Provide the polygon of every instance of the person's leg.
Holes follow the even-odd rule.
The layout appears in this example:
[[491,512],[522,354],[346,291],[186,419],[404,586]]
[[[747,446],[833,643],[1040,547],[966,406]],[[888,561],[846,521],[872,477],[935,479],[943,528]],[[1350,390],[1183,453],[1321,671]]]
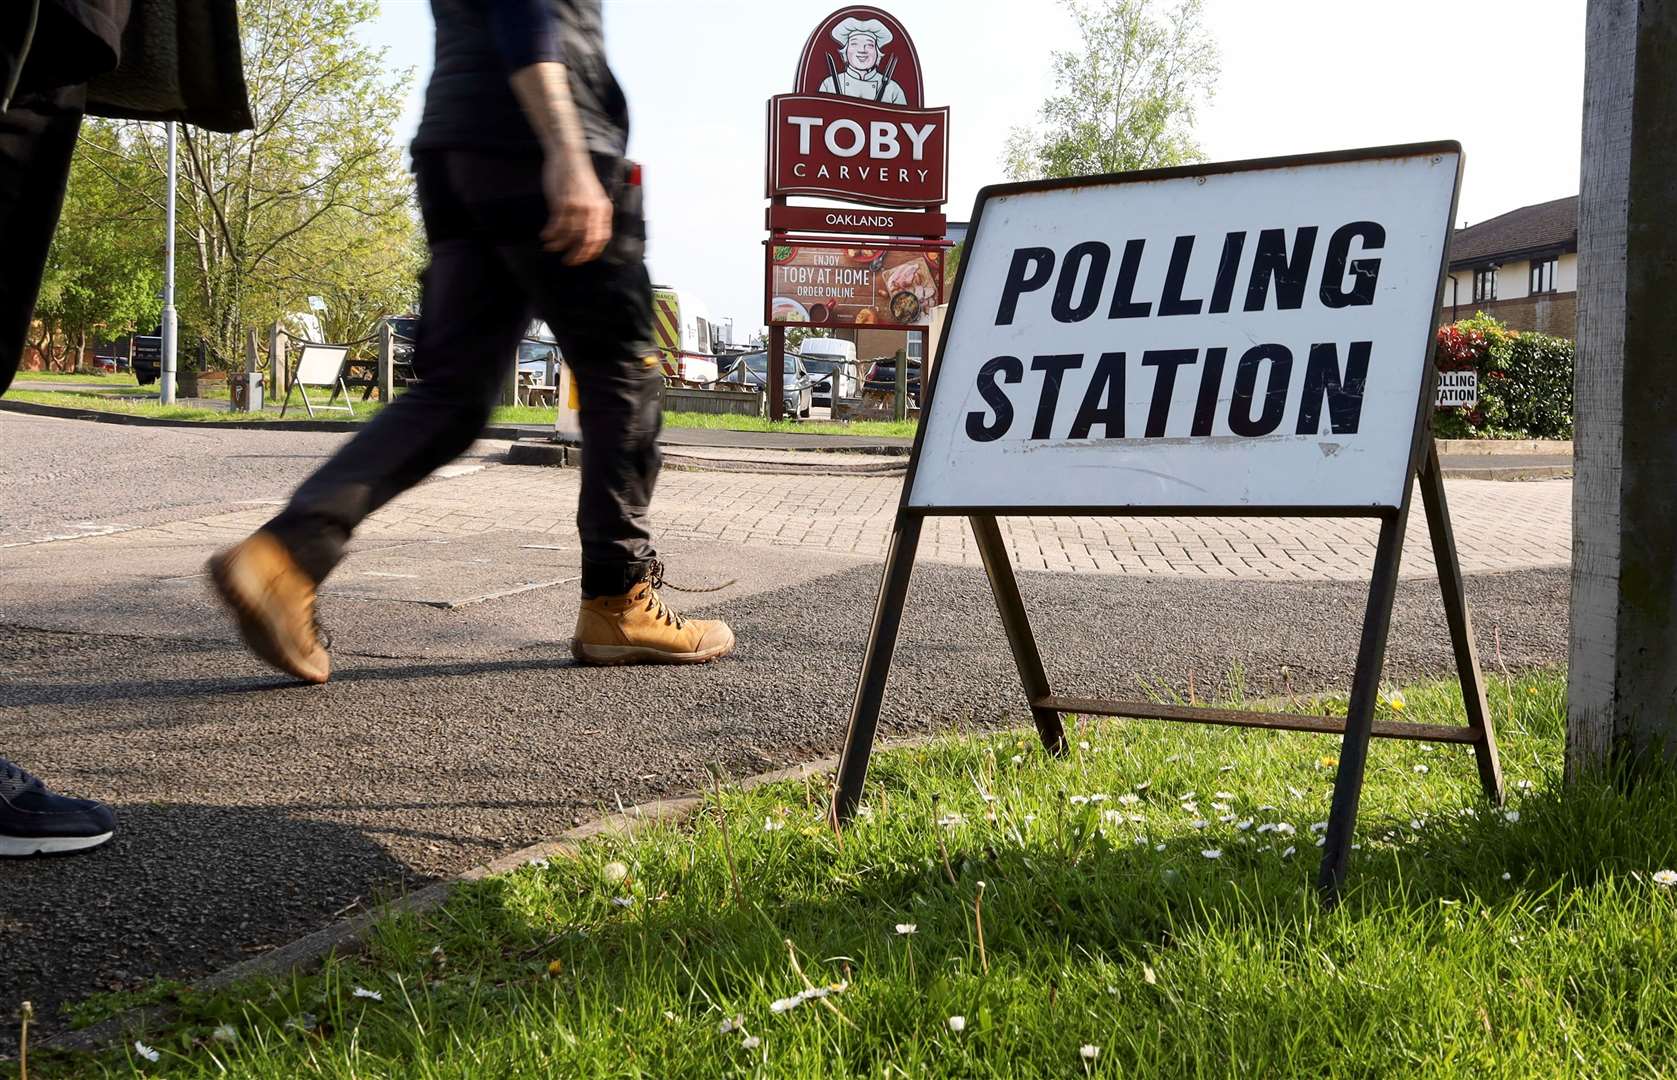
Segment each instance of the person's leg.
[[586,663],[694,663],[724,657],[735,647],[732,631],[721,621],[687,619],[667,609],[657,594],[662,572],[651,537],[649,508],[661,462],[657,439],[661,427],[659,355],[652,342],[651,286],[643,261],[645,235],[638,186],[625,185],[626,163],[601,158],[596,164],[616,204],[612,242],[603,257],[581,267],[566,266],[561,256],[541,250],[535,239],[543,208],[537,172],[500,186],[497,207],[504,257],[552,329],[578,385],[583,465],[577,518],[582,550],[582,604],[572,652]]
[[0,115],[0,237],[4,237],[4,256],[0,258],[0,394],[5,394],[21,361],[49,249],[62,206],[71,161],[81,121],[84,87],[71,87],[47,92],[20,95]]
[[469,447],[483,430],[528,317],[527,302],[493,246],[484,244],[463,215],[448,154],[418,160],[418,187],[432,259],[426,271],[413,366],[420,378],[299,487],[284,510],[253,537],[212,559],[209,568],[217,588],[235,615],[246,644],[269,664],[308,681],[325,682],[331,668],[314,619],[315,590],[341,559],[353,530],[369,515]]

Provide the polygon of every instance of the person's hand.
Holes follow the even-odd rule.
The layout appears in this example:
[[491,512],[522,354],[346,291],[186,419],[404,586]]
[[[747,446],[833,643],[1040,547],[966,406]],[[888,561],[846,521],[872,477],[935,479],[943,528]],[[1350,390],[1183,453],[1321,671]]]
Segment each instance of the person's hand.
[[611,202],[586,158],[579,159],[550,154],[543,163],[543,186],[550,214],[541,234],[544,250],[564,254],[566,265],[578,265],[592,261],[601,255],[610,239],[613,209]]

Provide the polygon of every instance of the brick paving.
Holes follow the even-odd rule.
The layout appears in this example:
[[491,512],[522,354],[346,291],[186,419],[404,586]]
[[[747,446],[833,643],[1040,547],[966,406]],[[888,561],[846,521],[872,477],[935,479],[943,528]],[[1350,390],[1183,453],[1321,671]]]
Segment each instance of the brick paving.
[[[1076,518],[1007,518],[1003,529],[1019,569],[1136,575],[1279,580],[1361,580],[1370,575],[1377,527],[1373,521],[1350,519],[1211,518]],[[668,470],[661,479],[653,508],[658,537],[721,544],[788,547],[883,559],[901,487],[900,477],[757,474]],[[384,508],[363,527],[360,537],[387,540],[471,535],[496,530],[520,531],[573,541],[577,474],[569,469],[500,466],[423,485]],[[1570,563],[1571,480],[1509,482],[1451,480],[1446,489],[1466,573],[1481,573],[1560,566]],[[213,516],[132,531],[132,542],[234,539],[265,521],[273,507],[264,503]],[[922,536],[921,559],[959,565],[980,564],[964,518],[933,518]],[[1434,565],[1417,496],[1405,546],[1404,577],[1431,576]]]

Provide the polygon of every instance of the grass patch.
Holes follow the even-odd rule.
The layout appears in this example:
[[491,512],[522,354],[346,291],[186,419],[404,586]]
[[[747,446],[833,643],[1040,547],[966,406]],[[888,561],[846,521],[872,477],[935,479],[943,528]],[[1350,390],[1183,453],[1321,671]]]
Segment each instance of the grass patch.
[[[1599,787],[1560,787],[1565,679],[1548,672],[1493,686],[1512,798],[1503,812],[1483,802],[1466,750],[1378,741],[1370,762],[1349,894],[1332,913],[1315,900],[1316,823],[1326,817],[1336,741],[1321,737],[1116,721],[1079,723],[1069,760],[1052,760],[1020,733],[967,734],[877,756],[863,815],[838,843],[822,825],[822,780],[722,792],[691,824],[589,843],[576,859],[560,859],[461,887],[441,911],[381,923],[365,953],[306,976],[180,999],[182,1020],[145,1038],[162,1059],[152,1066],[127,1049],[98,1058],[52,1058],[47,1071],[241,1076],[1068,1077],[1086,1076],[1648,1076],[1677,1070],[1677,897],[1651,875],[1677,862],[1677,783],[1648,784],[1627,797]],[[1455,690],[1427,685],[1403,693],[1404,716],[1421,722],[1462,723]],[[829,995],[786,1004],[811,984]]]
[[[311,420],[299,399],[295,401],[282,418],[275,404],[260,414],[178,405],[165,408],[157,403],[158,391],[155,386],[140,388],[127,376],[83,376],[86,380],[127,378],[127,382],[90,383],[85,390],[46,391],[22,389],[17,383],[6,395],[7,399],[65,408],[116,413],[180,421],[201,421]],[[681,412],[664,413],[663,424],[670,428],[698,428],[756,432],[913,438],[916,422],[863,421],[845,422],[805,421],[771,421],[758,417],[728,416]],[[491,412],[490,424],[522,424],[552,426],[556,410],[539,406],[502,406]],[[377,401],[362,401],[356,396],[354,417],[340,412],[325,413],[313,419],[361,421],[375,415],[381,406]],[[207,386],[207,396],[226,401],[230,392],[224,383]]]
[[846,435],[870,437],[914,438],[916,421],[856,421],[840,422],[813,420],[807,421],[772,421],[762,417],[722,415],[680,412],[668,412],[663,415],[666,427],[703,428],[758,432],[776,432],[824,435]]
[[138,389],[138,385],[132,373],[65,373],[45,371],[17,371],[14,377],[14,385],[29,382],[39,382],[96,386],[123,387]]

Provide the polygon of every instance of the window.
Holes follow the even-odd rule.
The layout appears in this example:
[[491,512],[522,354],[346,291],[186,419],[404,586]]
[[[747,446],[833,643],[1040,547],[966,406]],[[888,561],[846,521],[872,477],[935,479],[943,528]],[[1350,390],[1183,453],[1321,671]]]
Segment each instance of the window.
[[699,353],[709,353],[713,352],[710,334],[710,327],[708,321],[702,317],[696,317],[697,337],[696,348]]
[[1545,259],[1534,259],[1530,265],[1530,292],[1534,294],[1552,292],[1556,291],[1556,273],[1557,261],[1554,257]]
[[1477,269],[1474,274],[1474,302],[1480,302],[1496,300],[1496,266]]
[[909,332],[907,336],[905,354],[909,360],[917,362],[924,360],[925,332]]

